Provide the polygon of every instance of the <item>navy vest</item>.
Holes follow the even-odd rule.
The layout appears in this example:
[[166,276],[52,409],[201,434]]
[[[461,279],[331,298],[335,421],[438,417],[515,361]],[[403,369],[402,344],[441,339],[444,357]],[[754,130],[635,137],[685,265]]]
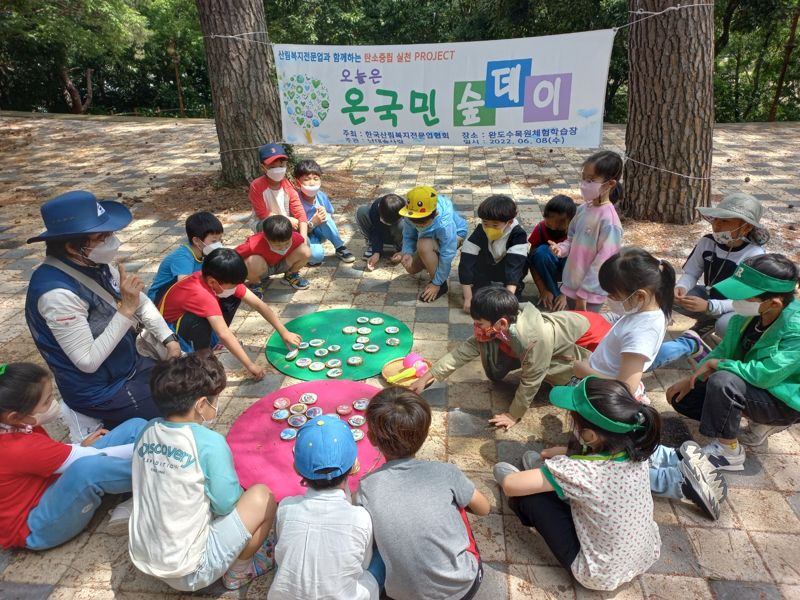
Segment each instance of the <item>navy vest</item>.
[[[53,373],[61,395],[69,407],[79,412],[81,408],[101,406],[112,398],[135,372],[135,367],[138,356],[135,345],[136,335],[132,327],[126,334],[99,368],[94,373],[86,373],[77,368],[63,351],[50,330],[43,315],[39,313],[38,302],[42,295],[54,289],[64,289],[72,292],[88,304],[88,321],[94,339],[101,335],[116,312],[116,308],[111,306],[90,290],[59,269],[46,265],[40,265],[32,274],[27,293],[25,311],[27,323],[37,348]],[[104,277],[110,278],[106,266],[105,271],[95,268],[89,268],[70,263],[72,267],[80,270],[105,288],[109,288],[108,281],[102,281]],[[114,296],[120,296],[117,292],[108,291]]]

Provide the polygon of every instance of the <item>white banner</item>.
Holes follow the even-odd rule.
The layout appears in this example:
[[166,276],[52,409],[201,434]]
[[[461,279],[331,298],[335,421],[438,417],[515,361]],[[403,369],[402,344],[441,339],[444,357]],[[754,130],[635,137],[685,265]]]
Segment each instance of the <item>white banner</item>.
[[601,30],[581,33],[496,41],[396,46],[337,46],[275,45],[284,140],[294,144],[389,144],[542,146],[597,147],[601,144],[606,81],[615,31]]

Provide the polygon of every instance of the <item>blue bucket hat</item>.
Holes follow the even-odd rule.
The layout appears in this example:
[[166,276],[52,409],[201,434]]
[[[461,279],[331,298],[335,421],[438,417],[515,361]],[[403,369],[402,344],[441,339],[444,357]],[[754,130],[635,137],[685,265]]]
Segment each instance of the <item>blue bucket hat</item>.
[[287,157],[285,150],[281,145],[272,143],[274,144],[267,144],[259,147],[259,160],[260,162],[268,165],[278,159]]
[[351,431],[347,424],[340,419],[332,416],[324,415],[317,418],[311,419],[299,429],[294,449],[294,457],[295,467],[302,477],[309,480],[331,480],[348,472],[353,466],[357,457],[357,447]]
[[59,239],[67,239],[94,233],[112,232],[122,229],[132,221],[132,214],[128,208],[116,201],[98,201],[92,192],[78,190],[65,193],[45,202],[40,209],[46,230],[38,236],[28,239],[26,243]]

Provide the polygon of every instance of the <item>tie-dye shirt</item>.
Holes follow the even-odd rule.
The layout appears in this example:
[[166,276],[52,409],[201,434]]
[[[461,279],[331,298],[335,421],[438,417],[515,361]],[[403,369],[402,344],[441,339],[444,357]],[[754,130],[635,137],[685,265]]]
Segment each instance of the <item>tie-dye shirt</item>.
[[567,261],[563,271],[561,292],[570,298],[583,298],[589,303],[603,303],[608,295],[600,286],[598,279],[599,267],[610,257],[619,251],[622,241],[622,229],[620,220],[612,203],[608,202],[600,205],[584,204],[578,207],[576,214],[570,224],[566,240],[558,244],[562,256],[567,256]]

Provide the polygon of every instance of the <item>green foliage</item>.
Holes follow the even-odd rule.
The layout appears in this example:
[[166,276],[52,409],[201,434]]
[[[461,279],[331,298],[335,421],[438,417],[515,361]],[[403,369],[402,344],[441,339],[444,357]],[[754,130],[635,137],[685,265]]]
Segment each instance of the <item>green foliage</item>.
[[[181,78],[186,116],[211,116],[211,96],[195,0],[5,0],[0,17],[0,107],[24,110],[66,111],[58,74],[61,69],[74,69],[73,82],[84,92],[83,71],[94,68],[94,100],[91,112],[177,115],[176,62]],[[613,27],[628,22],[628,0],[572,0],[568,1],[494,0],[264,0],[271,42],[307,44],[408,44],[484,40],[546,35]],[[716,0],[716,55],[715,90],[716,116],[719,121],[764,120],[769,113],[797,0]],[[606,97],[606,120],[624,122],[627,108],[627,28],[618,31],[612,53]],[[800,119],[800,49],[796,49],[789,65],[777,116],[781,119]]]

